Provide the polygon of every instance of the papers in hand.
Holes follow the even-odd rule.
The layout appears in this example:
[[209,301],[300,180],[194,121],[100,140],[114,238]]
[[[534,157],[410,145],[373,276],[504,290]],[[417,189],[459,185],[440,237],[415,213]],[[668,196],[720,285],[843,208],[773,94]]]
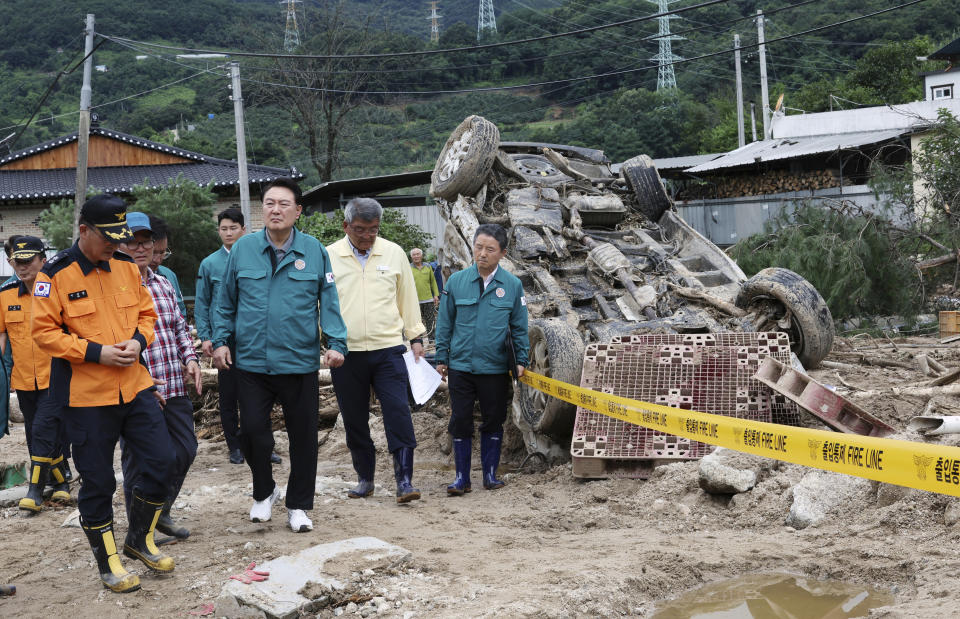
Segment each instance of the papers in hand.
[[415,362],[413,353],[409,350],[403,354],[404,361],[407,369],[411,391],[415,401],[418,404],[422,404],[429,400],[436,390],[441,381],[441,376],[425,359],[421,358],[419,362]]

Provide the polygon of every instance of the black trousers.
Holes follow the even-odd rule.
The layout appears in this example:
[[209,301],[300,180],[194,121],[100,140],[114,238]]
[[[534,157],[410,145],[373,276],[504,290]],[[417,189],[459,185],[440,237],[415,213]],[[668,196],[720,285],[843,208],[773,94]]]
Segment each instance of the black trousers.
[[161,409],[150,390],[143,390],[131,401],[124,404],[96,407],[68,407],[64,415],[68,436],[73,446],[74,463],[83,480],[78,497],[78,506],[82,519],[86,522],[100,523],[113,519],[112,498],[116,488],[113,464],[114,453],[118,439],[123,438],[140,474],[133,491],[145,498],[162,501],[168,491],[170,474],[173,468],[174,452]]
[[238,372],[233,368],[225,370],[218,370],[218,384],[220,417],[226,443],[229,451],[233,451],[240,448],[238,406]]
[[453,437],[459,439],[470,439],[473,435],[473,418],[474,404],[479,401],[481,416],[480,430],[483,435],[500,432],[506,419],[510,379],[508,374],[483,375],[460,371],[449,368],[448,373],[448,381],[452,413],[447,429]]
[[[192,402],[188,396],[178,396],[167,399],[163,412],[164,422],[171,441],[173,452],[173,465],[165,498],[172,502],[178,496],[188,471],[196,456],[198,443],[195,433]],[[128,512],[133,496],[134,489],[139,482],[142,474],[133,453],[126,441],[121,438],[121,462],[123,474],[123,487]]]
[[351,351],[340,368],[332,368],[331,375],[346,432],[346,442],[349,449],[370,458],[375,458],[375,447],[370,435],[369,418],[370,390],[372,386],[381,407],[388,449],[391,453],[402,447],[415,448],[417,444],[407,397],[409,379],[402,356],[406,349],[404,345],[373,351]]
[[62,455],[70,458],[70,451],[62,418],[64,407],[56,403],[52,398],[48,389],[41,389],[33,391],[16,390],[18,401],[24,417],[24,423],[28,450],[31,456],[56,458]]
[[309,510],[313,508],[317,464],[318,438],[319,383],[317,373],[270,375],[235,369],[238,377],[238,389],[240,404],[240,445],[253,477],[253,498],[258,501],[269,498],[275,487],[270,459],[274,446],[270,415],[274,403],[278,401],[282,407],[290,448],[290,471],[285,502],[289,509]]

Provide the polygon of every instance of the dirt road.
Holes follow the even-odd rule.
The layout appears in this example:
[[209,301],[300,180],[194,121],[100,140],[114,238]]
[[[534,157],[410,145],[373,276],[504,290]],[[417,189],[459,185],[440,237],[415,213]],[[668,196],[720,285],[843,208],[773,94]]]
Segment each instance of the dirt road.
[[[410,550],[413,560],[398,567],[353,574],[350,591],[360,603],[317,609],[320,617],[351,611],[395,617],[472,616],[654,616],[661,603],[703,585],[748,574],[790,573],[815,580],[830,579],[872,587],[893,594],[892,605],[870,612],[873,617],[953,617],[960,602],[960,529],[944,522],[960,505],[948,497],[872,483],[820,524],[796,531],[783,523],[792,503],[792,488],[809,470],[769,461],[753,490],[727,498],[708,495],[699,488],[697,461],[659,467],[649,481],[623,479],[583,482],[572,478],[569,465],[507,474],[508,487],[492,493],[481,488],[475,455],[474,493],[449,499],[443,489],[451,479],[451,458],[444,453],[445,422],[428,408],[414,413],[419,442],[414,482],[425,492],[423,500],[400,507],[392,497],[392,474],[378,418],[373,422],[379,453],[376,495],[366,500],[347,500],[346,489],[354,480],[341,428],[322,429],[313,533],[295,534],[286,529],[285,510],[277,505],[272,522],[255,524],[246,519],[251,500],[248,467],[228,464],[224,443],[204,440],[175,510],[194,534],[188,540],[167,547],[178,563],[173,576],[157,577],[129,559],[123,561],[142,576],[143,590],[127,596],[102,590],[82,530],[59,527],[73,508],[47,509],[36,518],[22,519],[14,506],[0,509],[0,581],[18,585],[16,597],[0,598],[0,615],[7,617],[183,617],[216,599],[224,582],[250,561],[264,561],[317,544],[358,536],[374,536]],[[922,380],[919,370],[858,365],[856,369],[814,371],[819,380],[840,387],[863,407],[898,429],[925,408],[924,400],[883,396],[857,400],[857,389],[878,389]],[[934,339],[913,338],[894,350],[885,343],[846,340],[830,359],[850,363],[850,350],[911,363],[918,353],[929,353],[949,368],[960,366],[960,347],[938,347]],[[26,460],[22,426],[16,425],[12,435],[0,440],[0,462]],[[274,469],[281,484],[287,475],[286,439],[278,433],[278,449],[285,461]],[[940,414],[955,414],[956,397],[934,403]],[[121,536],[126,530],[119,494],[114,503]],[[520,458],[507,458],[500,472],[515,470]]]

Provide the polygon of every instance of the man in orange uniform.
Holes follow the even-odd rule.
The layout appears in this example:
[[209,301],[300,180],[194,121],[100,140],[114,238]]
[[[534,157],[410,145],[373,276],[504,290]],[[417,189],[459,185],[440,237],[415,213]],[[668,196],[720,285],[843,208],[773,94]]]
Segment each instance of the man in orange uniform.
[[70,501],[69,484],[64,477],[62,442],[59,415],[53,415],[51,427],[41,429],[53,433],[55,454],[48,449],[37,449],[36,442],[38,411],[48,396],[51,357],[38,348],[31,335],[32,289],[37,275],[46,261],[43,243],[38,237],[22,236],[15,240],[10,257],[18,278],[0,287],[0,349],[9,339],[14,362],[10,385],[17,391],[17,396],[24,418],[27,443],[31,458],[30,485],[27,494],[18,505],[26,515],[34,515],[42,510],[43,492],[52,470],[56,482],[51,500]]
[[142,284],[138,268],[126,254],[115,253],[119,243],[133,236],[126,222],[126,204],[118,197],[103,193],[87,200],[81,208],[78,243],[49,260],[37,277],[33,292],[33,337],[41,349],[53,357],[50,380],[52,397],[66,406],[64,417],[76,468],[84,480],[78,498],[81,523],[91,545],[104,585],[117,593],[140,589],[139,577],[125,571],[118,556],[113,531],[112,498],[116,488],[113,466],[115,446],[122,435],[142,473],[134,491],[123,553],[138,559],[156,572],[167,573],[174,569],[173,559],[160,553],[154,542],[154,528],[166,497],[174,453],[160,407],[152,394],[153,381],[139,355],[154,340],[154,326],[157,316],[150,294]]

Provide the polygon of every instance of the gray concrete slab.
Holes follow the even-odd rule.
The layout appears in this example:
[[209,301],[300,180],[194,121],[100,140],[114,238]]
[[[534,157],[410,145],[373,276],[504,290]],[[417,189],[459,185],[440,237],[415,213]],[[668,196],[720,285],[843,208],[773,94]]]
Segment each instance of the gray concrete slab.
[[231,594],[242,604],[259,608],[269,617],[284,619],[297,616],[299,611],[312,601],[298,593],[309,581],[335,589],[343,589],[349,580],[351,573],[405,562],[411,558],[411,553],[405,549],[373,537],[359,537],[313,546],[295,554],[281,557],[258,565],[255,569],[269,571],[269,580],[246,585],[232,579],[224,585],[221,594]]

